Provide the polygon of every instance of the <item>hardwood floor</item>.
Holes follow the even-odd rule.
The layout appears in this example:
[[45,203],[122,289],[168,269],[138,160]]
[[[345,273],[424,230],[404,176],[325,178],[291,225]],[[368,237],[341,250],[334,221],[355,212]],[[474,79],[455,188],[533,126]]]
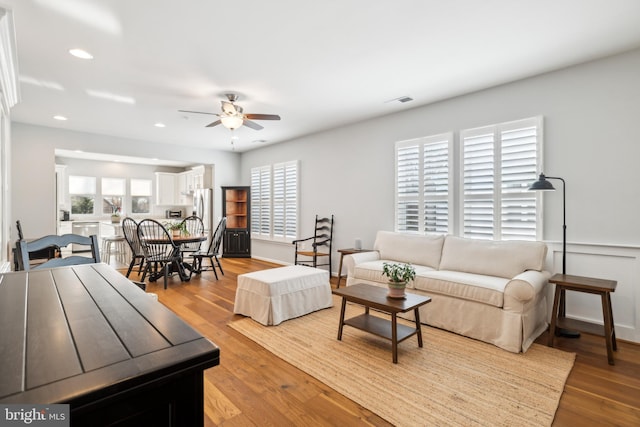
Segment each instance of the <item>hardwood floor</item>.
[[[222,263],[225,273],[217,282],[211,271],[193,277],[190,282],[182,283],[175,277],[171,279],[167,291],[162,288],[162,280],[148,285],[147,291],[158,294],[159,300],[221,348],[221,365],[205,371],[205,425],[244,426],[331,426],[335,425],[348,426],[362,425],[385,426],[389,423],[296,368],[288,364],[227,326],[229,322],[242,317],[233,314],[237,275],[252,271],[275,267],[279,265],[253,259],[223,258]],[[603,337],[584,334],[579,339],[557,338],[556,347],[577,353],[576,363],[568,379],[553,426],[640,426],[640,345],[618,340],[618,350],[615,354],[616,366],[608,365]],[[546,332],[536,341],[546,345]],[[137,279],[135,272],[130,278]],[[337,278],[332,278],[333,287]]]

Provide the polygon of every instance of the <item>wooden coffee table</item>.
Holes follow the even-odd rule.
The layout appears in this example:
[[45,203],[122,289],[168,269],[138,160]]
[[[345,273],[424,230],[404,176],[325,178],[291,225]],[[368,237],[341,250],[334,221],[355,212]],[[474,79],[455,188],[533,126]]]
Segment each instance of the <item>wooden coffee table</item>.
[[[373,334],[392,341],[392,357],[393,363],[397,363],[397,344],[416,334],[419,348],[423,346],[421,327],[419,313],[419,307],[430,302],[430,297],[413,294],[407,294],[405,299],[393,299],[387,297],[388,289],[363,283],[332,290],[334,294],[342,297],[340,320],[337,339],[342,340],[343,325],[347,325]],[[345,320],[345,310],[347,301],[364,306],[366,311],[362,314]],[[415,321],[415,328],[397,323],[397,314],[407,312],[414,309]],[[391,314],[391,321],[369,314],[370,308]]]

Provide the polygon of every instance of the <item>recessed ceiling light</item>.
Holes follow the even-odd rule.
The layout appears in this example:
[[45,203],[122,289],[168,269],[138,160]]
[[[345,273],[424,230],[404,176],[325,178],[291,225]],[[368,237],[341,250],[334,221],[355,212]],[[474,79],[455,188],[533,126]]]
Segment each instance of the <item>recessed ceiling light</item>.
[[53,117],[55,120],[64,121],[69,120],[65,117],[60,115],[57,115]]
[[166,125],[162,123],[155,123],[154,127],[155,126],[159,128],[163,128],[167,126]]
[[88,52],[84,50],[75,48],[76,49],[71,49],[70,48],[69,53],[74,56],[81,59],[93,59],[93,55]]

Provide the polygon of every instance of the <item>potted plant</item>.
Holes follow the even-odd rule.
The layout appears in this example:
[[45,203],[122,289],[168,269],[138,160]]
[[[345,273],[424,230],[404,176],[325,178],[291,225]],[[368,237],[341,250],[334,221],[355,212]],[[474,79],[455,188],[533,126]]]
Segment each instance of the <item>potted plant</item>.
[[111,218],[111,222],[115,224],[120,223],[120,208],[114,206],[112,210]]
[[387,277],[389,289],[388,298],[405,298],[405,290],[407,282],[415,278],[415,269],[411,264],[405,263],[400,264],[398,263],[388,263],[386,261],[383,265],[383,270],[382,275]]
[[170,223],[172,222],[167,222],[163,224],[167,230],[171,231],[173,237],[177,237],[181,235],[189,235],[189,233],[187,229],[186,228],[186,224],[182,222],[178,222]]

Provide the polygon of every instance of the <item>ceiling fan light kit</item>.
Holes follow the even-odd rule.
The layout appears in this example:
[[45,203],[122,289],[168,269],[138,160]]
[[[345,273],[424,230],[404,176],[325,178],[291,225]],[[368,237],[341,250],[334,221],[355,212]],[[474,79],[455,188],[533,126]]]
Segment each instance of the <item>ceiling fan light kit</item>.
[[242,117],[238,116],[222,116],[220,120],[225,127],[231,130],[234,130],[238,128],[243,125],[243,121]]
[[181,110],[177,110],[180,112],[213,115],[219,117],[219,119],[205,126],[208,127],[214,127],[220,124],[233,131],[244,125],[255,130],[260,130],[264,127],[252,121],[254,120],[280,120],[280,116],[272,114],[244,114],[242,107],[235,104],[235,102],[238,98],[238,94],[228,93],[224,95],[229,99],[221,101],[221,113],[213,113],[197,111]]

